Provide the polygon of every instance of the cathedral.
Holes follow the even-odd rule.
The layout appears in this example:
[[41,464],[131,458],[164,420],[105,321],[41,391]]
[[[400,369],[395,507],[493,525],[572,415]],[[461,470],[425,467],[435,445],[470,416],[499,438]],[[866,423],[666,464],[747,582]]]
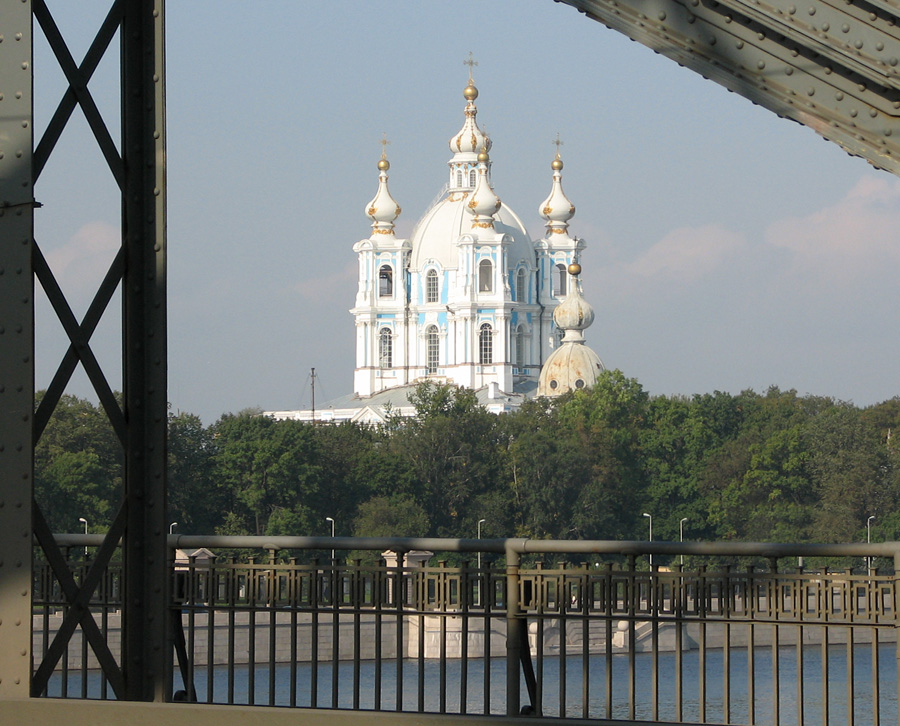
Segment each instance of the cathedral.
[[410,387],[425,379],[474,388],[481,403],[497,413],[514,409],[532,395],[558,395],[572,389],[591,387],[604,365],[584,341],[582,331],[593,321],[593,312],[581,295],[579,256],[586,244],[568,231],[575,209],[562,189],[563,163],[558,152],[552,163],[551,191],[539,208],[547,230],[540,239],[532,240],[517,214],[500,200],[491,184],[491,139],[478,127],[476,101],[479,95],[471,76],[463,93],[465,104],[462,128],[450,138],[445,185],[406,239],[395,235],[395,223],[402,210],[388,188],[390,164],[384,151],[378,163],[378,189],[365,211],[371,222],[371,235],[352,246],[358,258],[358,287],[352,312],[356,330],[356,359],[353,394],[325,405],[320,411],[268,412],[277,418],[378,421],[388,407],[402,415]]

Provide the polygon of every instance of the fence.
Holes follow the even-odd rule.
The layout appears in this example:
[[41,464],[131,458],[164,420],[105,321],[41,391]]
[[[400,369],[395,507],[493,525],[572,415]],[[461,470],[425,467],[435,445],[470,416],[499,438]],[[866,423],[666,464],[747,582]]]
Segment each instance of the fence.
[[[175,667],[173,699],[206,702],[447,713],[471,713],[706,723],[839,724],[898,722],[896,575],[865,568],[865,557],[893,556],[896,545],[793,545],[483,540],[203,537],[172,536],[171,628]],[[47,696],[109,698],[108,686],[85,639],[77,636],[68,645],[46,690]],[[45,568],[36,566],[34,652],[45,652],[66,613],[65,599]],[[111,564],[90,608],[117,659],[121,567]],[[845,557],[841,571],[792,567],[802,557]],[[648,567],[648,555],[689,554],[689,566]],[[376,564],[327,556],[330,549],[374,552],[381,557]],[[476,550],[486,553],[481,568],[462,559]],[[60,535],[67,545],[93,541],[90,536]],[[77,579],[86,571],[83,559],[69,559]],[[761,564],[740,567],[720,562],[738,557]],[[214,556],[216,548],[229,548],[229,556]],[[87,547],[68,549],[80,558]]]

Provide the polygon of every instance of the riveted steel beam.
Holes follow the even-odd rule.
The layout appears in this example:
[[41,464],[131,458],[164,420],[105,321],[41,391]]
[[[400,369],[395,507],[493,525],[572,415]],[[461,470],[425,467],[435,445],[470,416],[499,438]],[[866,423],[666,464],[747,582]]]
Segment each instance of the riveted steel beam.
[[866,158],[873,166],[900,174],[900,5],[894,0],[799,3],[795,0],[558,0],[766,108],[809,127],[854,155]]
[[121,31],[122,85],[122,143],[125,166],[123,189],[123,240],[124,258],[123,311],[124,394],[127,425],[125,448],[125,502],[127,514],[124,544],[123,667],[127,700],[164,701],[171,687],[171,631],[168,625],[168,597],[166,492],[167,361],[166,354],[166,214],[164,52],[164,0],[125,0]]
[[33,119],[32,68],[33,43],[31,1],[0,3],[0,290],[0,481],[0,699],[28,697],[31,668],[31,595],[32,573],[31,513],[33,470],[32,445],[34,325],[32,255],[34,194],[32,180]]

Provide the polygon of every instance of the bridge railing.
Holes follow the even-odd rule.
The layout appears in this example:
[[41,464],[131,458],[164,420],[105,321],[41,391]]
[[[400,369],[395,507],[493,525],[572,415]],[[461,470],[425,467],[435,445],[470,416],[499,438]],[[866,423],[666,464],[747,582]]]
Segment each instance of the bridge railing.
[[[445,713],[519,714],[575,718],[647,720],[684,723],[837,724],[897,722],[897,581],[893,566],[897,545],[782,545],[738,543],[588,542],[497,540],[203,537],[171,536],[171,632],[174,668],[173,699],[213,703]],[[86,698],[113,697],[85,637],[70,640],[44,695]],[[66,600],[46,568],[35,568],[35,652],[46,652],[66,616]],[[122,571],[114,561],[90,604],[95,620],[117,659]],[[59,535],[77,580],[86,572],[93,536]],[[831,567],[796,567],[797,558],[826,558]],[[889,558],[883,571],[865,567],[872,557]]]

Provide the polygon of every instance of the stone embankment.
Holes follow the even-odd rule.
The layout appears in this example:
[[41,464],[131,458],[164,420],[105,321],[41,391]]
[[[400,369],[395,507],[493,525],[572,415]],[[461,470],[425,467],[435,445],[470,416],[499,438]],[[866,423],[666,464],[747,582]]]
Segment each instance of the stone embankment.
[[[323,661],[355,659],[372,660],[379,654],[384,660],[398,657],[397,617],[383,614],[379,627],[374,615],[360,615],[358,642],[354,637],[354,616],[342,614],[336,622],[331,615],[320,613],[316,621],[306,612],[292,617],[290,612],[258,613],[253,625],[247,612],[234,613],[232,626],[227,613],[217,613],[211,624],[206,614],[196,615],[191,623],[186,613],[182,621],[197,665],[208,664],[211,652],[213,664],[249,663],[252,649],[256,663],[268,662],[273,641],[275,662],[290,662],[293,650],[300,662]],[[440,658],[442,639],[445,643],[445,658],[462,658],[464,647],[468,658],[482,658],[488,651],[492,657],[503,657],[506,647],[506,625],[503,618],[492,618],[486,631],[484,618],[471,615],[464,633],[464,619],[459,616],[413,616],[404,616],[400,645],[401,657],[418,658],[421,647],[425,658]],[[544,656],[581,655],[586,637],[590,654],[605,654],[608,631],[612,632],[612,653],[628,653],[630,640],[628,621],[614,621],[608,630],[606,621],[594,620],[585,625],[580,619],[547,619],[540,628],[536,621],[529,621],[528,638],[533,655],[540,649]],[[706,648],[722,648],[727,638],[733,648],[744,648],[752,641],[757,648],[772,646],[775,628],[770,624],[708,623],[704,634],[699,623],[682,624],[682,650],[698,649],[705,638]],[[62,621],[62,616],[34,617],[34,649],[38,654],[50,643]],[[650,652],[654,646],[653,624],[648,621],[635,621],[634,652]],[[673,651],[677,648],[676,625],[665,623],[657,627],[656,640],[659,651]],[[107,639],[114,656],[118,659],[121,641],[119,615],[107,616]],[[85,650],[80,629],[74,635],[68,649],[68,668],[79,669]],[[779,646],[793,646],[802,633],[798,625],[782,625],[777,633]],[[824,629],[816,624],[802,627],[803,644],[820,645]],[[832,626],[828,630],[828,644],[846,644],[851,635],[850,627]],[[852,627],[852,640],[858,644],[872,643],[874,629],[869,626]],[[896,632],[891,628],[878,629],[878,642],[896,643]],[[88,668],[98,668],[94,653],[87,647]],[[292,635],[296,632],[296,649],[292,648]]]

